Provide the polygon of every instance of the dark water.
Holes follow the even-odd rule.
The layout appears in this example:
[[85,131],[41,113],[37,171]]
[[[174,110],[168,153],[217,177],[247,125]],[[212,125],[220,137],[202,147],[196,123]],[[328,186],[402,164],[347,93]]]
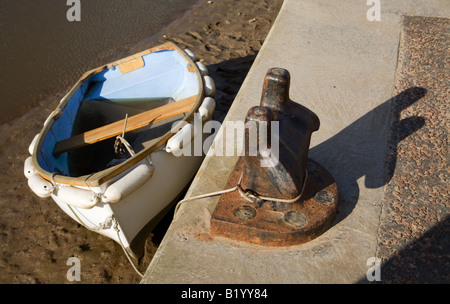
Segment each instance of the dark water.
[[71,6],[66,4],[67,0],[0,0],[0,124],[19,116],[38,102],[72,85],[85,71],[107,63],[141,40],[151,36],[180,16],[199,0],[81,0],[81,22],[68,22],[66,15]]

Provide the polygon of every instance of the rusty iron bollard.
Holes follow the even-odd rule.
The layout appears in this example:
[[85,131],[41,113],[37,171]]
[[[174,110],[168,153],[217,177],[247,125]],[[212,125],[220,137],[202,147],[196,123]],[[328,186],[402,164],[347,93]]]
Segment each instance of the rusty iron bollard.
[[[222,194],[211,218],[210,233],[214,236],[223,236],[242,241],[271,246],[286,246],[304,243],[320,235],[331,226],[337,212],[338,204],[338,189],[333,177],[320,164],[308,158],[311,133],[319,129],[320,121],[314,112],[289,99],[290,76],[287,70],[279,68],[272,68],[266,73],[260,106],[253,107],[247,112],[245,135],[246,152],[244,156],[240,156],[227,182],[226,189],[239,185],[239,191]],[[260,136],[265,133],[257,132],[264,127],[268,136]],[[250,153],[251,147],[256,148],[257,153]],[[258,133],[256,143],[251,137]]]

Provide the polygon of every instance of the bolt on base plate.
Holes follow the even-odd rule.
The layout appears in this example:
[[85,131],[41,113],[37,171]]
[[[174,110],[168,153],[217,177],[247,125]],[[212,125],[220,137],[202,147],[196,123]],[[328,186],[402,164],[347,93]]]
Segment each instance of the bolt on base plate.
[[[328,171],[315,161],[308,159],[306,168],[308,172],[304,193],[297,202],[288,203],[260,200],[250,201],[242,197],[238,191],[222,194],[211,218],[210,233],[214,236],[222,236],[241,241],[270,246],[288,246],[305,243],[319,236],[331,226],[337,213],[339,200],[338,195],[338,190],[335,180]],[[237,185],[242,174],[244,165],[243,160],[240,158],[234,168],[225,187],[230,188]]]

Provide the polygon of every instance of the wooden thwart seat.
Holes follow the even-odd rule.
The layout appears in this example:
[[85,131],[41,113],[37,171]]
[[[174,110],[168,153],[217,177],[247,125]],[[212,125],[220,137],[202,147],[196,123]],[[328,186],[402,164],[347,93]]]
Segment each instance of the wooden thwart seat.
[[[124,130],[125,119],[118,121],[86,132],[58,142],[55,146],[53,154],[57,155],[77,149],[120,135]],[[187,112],[191,110],[197,98],[197,95],[175,102],[129,117],[127,120],[125,132],[127,132],[144,127],[154,122],[160,121],[171,117],[180,114]]]

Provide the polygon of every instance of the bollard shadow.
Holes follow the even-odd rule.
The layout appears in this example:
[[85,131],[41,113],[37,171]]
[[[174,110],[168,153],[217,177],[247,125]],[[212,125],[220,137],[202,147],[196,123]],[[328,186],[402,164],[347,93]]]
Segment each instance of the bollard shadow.
[[216,93],[214,97],[216,103],[216,107],[213,119],[222,123],[243,83],[257,55],[248,55],[248,56],[231,59],[207,66],[209,74],[214,80],[216,87]]
[[[417,116],[400,119],[400,113],[405,109],[425,96],[427,90],[419,87],[413,87],[404,91],[375,108],[326,141],[310,149],[309,154],[310,158],[317,161],[327,169],[334,177],[338,186],[340,199],[338,214],[335,224],[347,217],[355,207],[358,201],[368,199],[360,196],[360,190],[357,181],[364,177],[365,187],[373,189],[386,185],[391,179],[395,170],[397,155],[397,146],[403,139],[412,134],[424,126],[425,119]],[[386,131],[388,135],[388,140],[386,140]]]

